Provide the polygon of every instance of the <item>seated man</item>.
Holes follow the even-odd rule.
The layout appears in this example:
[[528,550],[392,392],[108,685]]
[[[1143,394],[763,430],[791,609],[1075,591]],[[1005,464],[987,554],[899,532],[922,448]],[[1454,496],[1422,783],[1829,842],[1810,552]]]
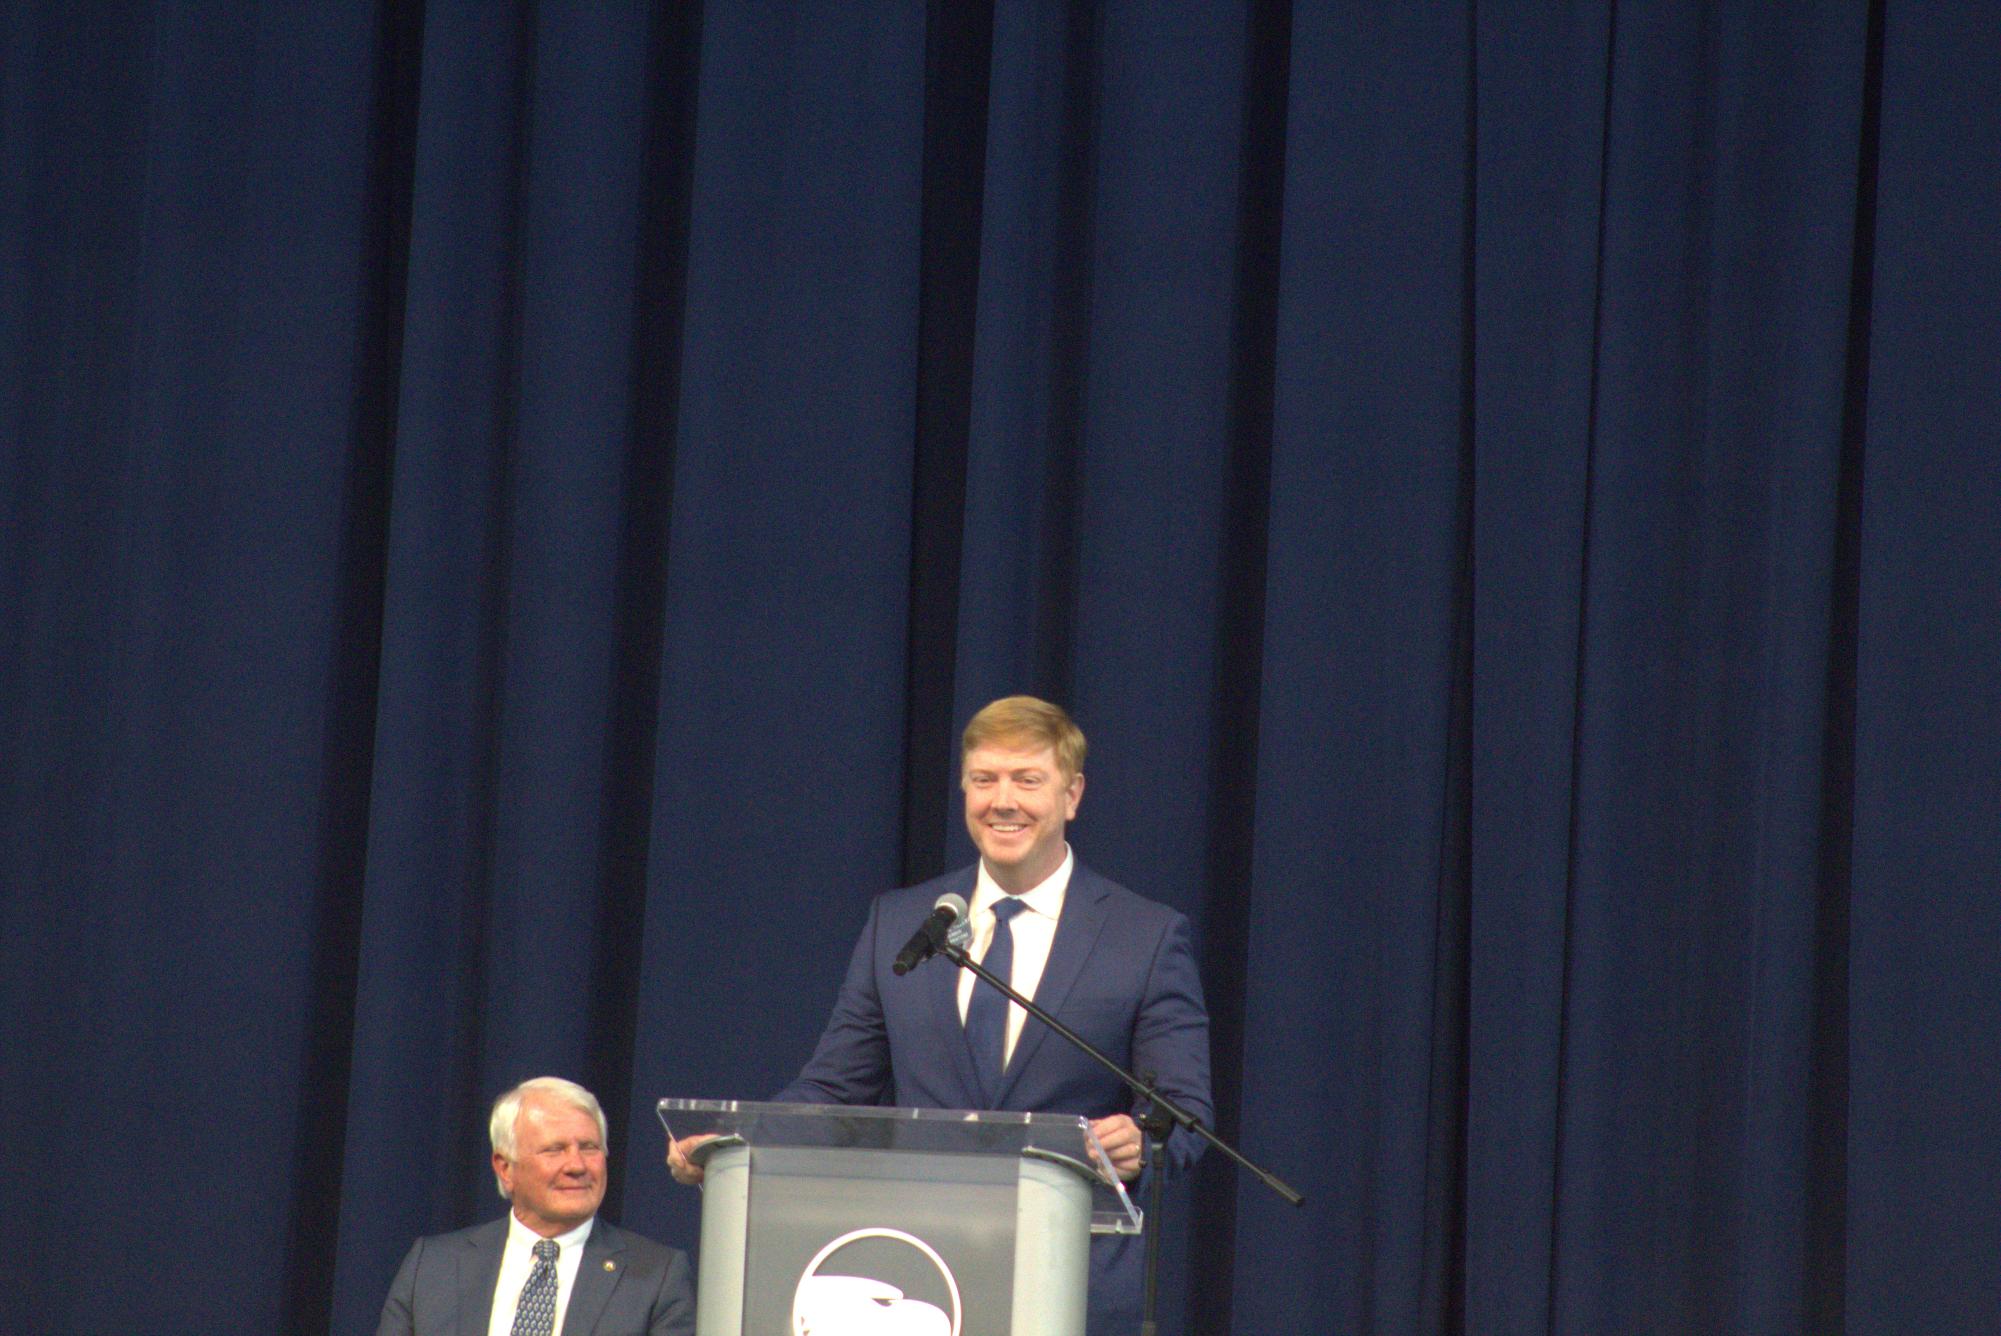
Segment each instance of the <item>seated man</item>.
[[689,1264],[682,1253],[595,1218],[607,1184],[607,1126],[599,1101],[586,1089],[562,1078],[541,1077],[523,1083],[497,1099],[490,1120],[492,1163],[500,1195],[513,1204],[507,1219],[417,1241],[403,1263],[384,1305],[377,1336],[684,1336],[694,1332],[695,1308]]

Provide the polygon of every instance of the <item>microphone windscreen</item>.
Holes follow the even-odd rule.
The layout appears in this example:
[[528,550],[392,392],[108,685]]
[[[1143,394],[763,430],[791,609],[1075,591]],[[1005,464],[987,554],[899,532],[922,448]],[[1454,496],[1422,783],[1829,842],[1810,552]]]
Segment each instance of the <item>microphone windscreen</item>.
[[971,947],[972,937],[968,905],[964,897],[952,893],[947,893],[940,896],[934,905],[934,909],[950,909],[955,915],[947,929],[945,939],[947,944],[963,951]]

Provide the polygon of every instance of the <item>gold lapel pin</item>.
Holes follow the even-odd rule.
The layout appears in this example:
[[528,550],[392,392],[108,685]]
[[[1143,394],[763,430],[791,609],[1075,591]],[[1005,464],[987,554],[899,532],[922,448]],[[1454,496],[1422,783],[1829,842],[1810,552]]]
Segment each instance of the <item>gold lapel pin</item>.
[[616,1263],[612,1260],[608,1259],[603,1262],[603,1269],[608,1272],[616,1271]]

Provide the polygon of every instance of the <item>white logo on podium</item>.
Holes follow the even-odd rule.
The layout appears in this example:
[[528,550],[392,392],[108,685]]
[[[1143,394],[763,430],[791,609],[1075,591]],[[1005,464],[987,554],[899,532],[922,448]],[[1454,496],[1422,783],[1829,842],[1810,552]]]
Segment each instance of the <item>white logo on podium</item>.
[[[937,1252],[922,1240],[906,1232],[885,1228],[864,1228],[841,1235],[823,1246],[808,1264],[796,1288],[792,1308],[792,1336],[961,1336],[961,1299],[956,1279]],[[838,1250],[861,1239],[885,1239],[906,1244],[923,1255],[937,1269],[950,1296],[952,1311],[949,1316],[935,1305],[906,1297],[899,1288],[871,1277],[839,1274],[819,1274],[819,1268]]]

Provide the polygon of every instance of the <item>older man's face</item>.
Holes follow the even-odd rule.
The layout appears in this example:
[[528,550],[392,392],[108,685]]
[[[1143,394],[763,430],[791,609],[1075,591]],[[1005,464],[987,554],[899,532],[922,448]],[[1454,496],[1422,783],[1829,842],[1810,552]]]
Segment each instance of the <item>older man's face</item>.
[[607,1182],[606,1152],[595,1120],[588,1113],[538,1092],[530,1092],[522,1101],[515,1125],[515,1159],[511,1162],[495,1151],[493,1158],[496,1173],[511,1195],[515,1215],[530,1229],[544,1237],[554,1237],[577,1227],[598,1212]]

